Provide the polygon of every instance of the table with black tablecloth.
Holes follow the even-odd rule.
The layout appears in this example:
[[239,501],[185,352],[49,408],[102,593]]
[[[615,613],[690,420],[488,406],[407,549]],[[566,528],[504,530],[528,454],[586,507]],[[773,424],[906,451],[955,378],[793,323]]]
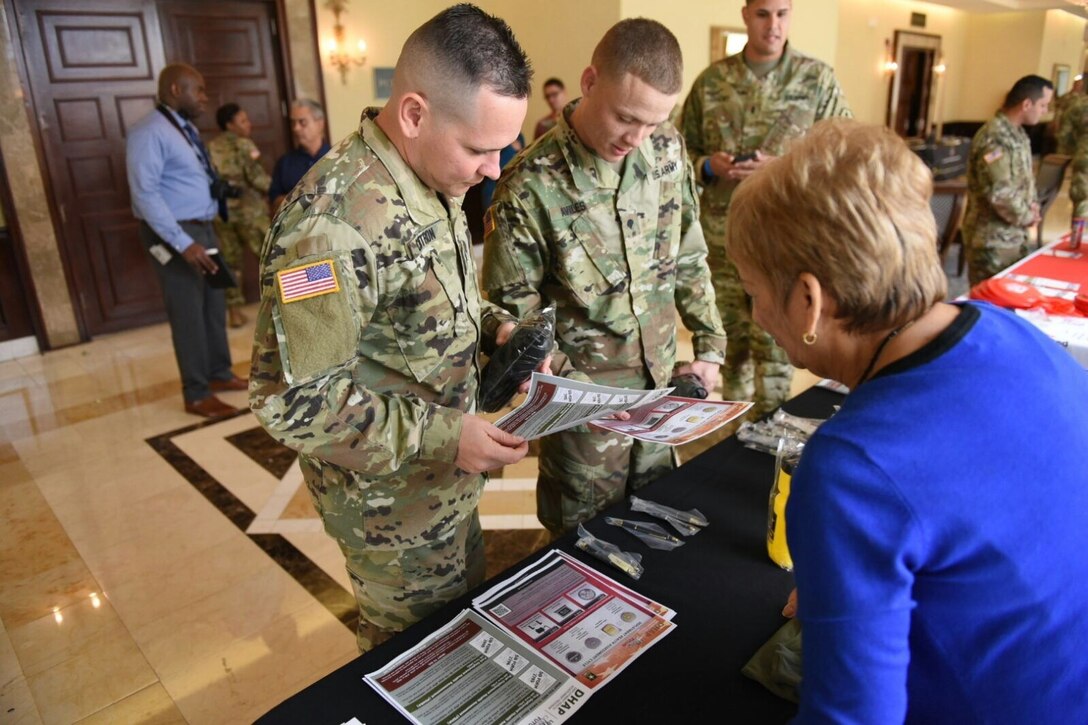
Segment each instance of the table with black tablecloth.
[[[553,544],[631,588],[676,610],[676,628],[586,701],[572,719],[576,722],[611,722],[621,718],[639,722],[695,722],[710,718],[747,723],[783,723],[795,714],[795,707],[739,673],[746,661],[786,620],[779,614],[793,586],[792,575],[778,568],[766,555],[767,507],[774,465],[773,456],[745,449],[732,437],[638,492],[640,497],[682,509],[699,508],[711,524],[674,551],[652,551],[628,533],[605,523],[602,514],[585,525],[593,534],[643,556],[645,572],[638,581],[576,549],[572,533]],[[286,700],[258,721],[264,723],[342,723],[354,716],[368,725],[406,721],[362,679],[365,674],[379,669],[469,607],[472,597],[538,559],[542,550],[374,650],[368,652]],[[789,413],[826,418],[843,396],[815,387],[785,405]],[[604,513],[642,520],[653,520],[643,514],[632,514],[627,501]]]

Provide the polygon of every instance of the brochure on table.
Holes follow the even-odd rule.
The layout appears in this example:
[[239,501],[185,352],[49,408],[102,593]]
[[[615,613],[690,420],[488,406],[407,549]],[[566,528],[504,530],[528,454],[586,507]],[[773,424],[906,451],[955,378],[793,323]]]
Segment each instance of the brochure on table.
[[645,597],[562,552],[555,549],[530,566],[475,598],[472,605],[479,611],[463,610],[453,621],[380,670],[366,675],[365,680],[412,722],[425,724],[454,722],[470,725],[529,722],[543,724],[564,722],[591,695],[674,628],[674,611]]
[[[495,423],[499,428],[529,440],[586,423],[641,440],[669,445],[678,445],[698,439],[744,414],[753,404],[748,402],[702,400],[670,396],[671,388],[648,390],[616,388],[534,372],[525,402]],[[630,413],[629,420],[621,421],[609,417],[619,412]]]

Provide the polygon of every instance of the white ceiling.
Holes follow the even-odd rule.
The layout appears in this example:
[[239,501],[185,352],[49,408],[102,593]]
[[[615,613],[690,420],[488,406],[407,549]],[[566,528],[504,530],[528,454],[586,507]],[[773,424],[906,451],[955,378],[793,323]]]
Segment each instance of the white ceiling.
[[971,12],[981,12],[986,13],[1031,10],[1062,9],[1083,17],[1087,17],[1083,7],[1079,7],[1067,0],[926,0],[934,4],[955,8]]

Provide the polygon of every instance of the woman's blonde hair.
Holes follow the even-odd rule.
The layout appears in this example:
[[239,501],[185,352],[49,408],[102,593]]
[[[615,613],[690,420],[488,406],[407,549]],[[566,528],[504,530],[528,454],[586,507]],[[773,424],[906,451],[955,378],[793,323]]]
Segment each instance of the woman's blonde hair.
[[932,188],[931,172],[897,135],[887,129],[846,119],[820,121],[784,155],[739,185],[731,200],[727,249],[730,258],[742,260],[766,277],[784,302],[800,272],[812,273],[837,304],[837,315],[848,332],[873,332],[893,328],[917,318],[947,295],[947,282],[937,253],[935,221],[929,205]]

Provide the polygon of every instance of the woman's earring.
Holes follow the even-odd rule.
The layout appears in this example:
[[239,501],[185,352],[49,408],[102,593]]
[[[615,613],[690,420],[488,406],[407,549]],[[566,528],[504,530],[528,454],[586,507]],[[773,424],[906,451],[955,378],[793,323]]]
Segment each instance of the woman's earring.
[[802,339],[804,344],[812,346],[817,340],[817,335],[813,332],[808,332],[803,335]]

